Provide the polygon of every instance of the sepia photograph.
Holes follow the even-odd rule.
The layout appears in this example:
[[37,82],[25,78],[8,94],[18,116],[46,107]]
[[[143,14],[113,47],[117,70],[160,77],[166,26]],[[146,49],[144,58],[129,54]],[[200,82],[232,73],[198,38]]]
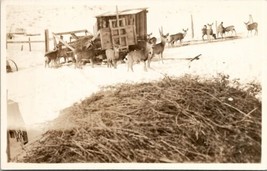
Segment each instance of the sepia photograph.
[[1,0],[1,169],[164,169],[246,169],[260,170],[267,169],[266,160],[266,115],[266,111],[267,21],[267,0],[137,0],[58,0],[35,1]]

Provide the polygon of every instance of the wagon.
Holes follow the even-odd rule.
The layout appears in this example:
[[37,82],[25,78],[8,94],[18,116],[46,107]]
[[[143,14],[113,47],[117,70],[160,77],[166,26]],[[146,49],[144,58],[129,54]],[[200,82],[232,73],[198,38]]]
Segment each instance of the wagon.
[[[116,11],[110,12],[106,12],[102,14],[96,16],[96,23],[94,27],[94,35],[87,30],[81,30],[66,32],[57,33],[53,33],[54,43],[54,47],[59,46],[64,46],[69,49],[69,53],[74,50],[77,44],[82,44],[87,47],[93,42],[97,51],[98,49],[98,55],[104,55],[104,51],[107,49],[113,48],[114,45],[119,45],[120,53],[124,54],[129,51],[129,47],[137,45],[141,40],[146,40],[147,36],[147,8],[141,8],[120,10],[120,12],[116,7]],[[69,36],[69,41],[64,40],[64,36]],[[77,35],[83,33],[83,35]],[[50,45],[46,45],[47,48]]]
[[116,10],[116,12],[107,12],[103,14],[99,15],[96,16],[97,22],[96,26],[95,27],[95,32],[100,31],[101,48],[103,49],[107,49],[112,48],[115,44],[120,46],[120,50],[128,50],[129,46],[138,44],[139,39],[140,40],[145,40],[147,36],[147,8],[140,8],[136,9],[128,9],[120,11]]

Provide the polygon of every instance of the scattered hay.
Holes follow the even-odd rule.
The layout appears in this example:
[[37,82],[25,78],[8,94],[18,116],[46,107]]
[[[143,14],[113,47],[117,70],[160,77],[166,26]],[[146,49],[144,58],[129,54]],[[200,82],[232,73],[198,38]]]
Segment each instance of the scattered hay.
[[26,147],[27,154],[21,162],[45,163],[100,162],[146,162],[150,163],[157,162],[172,162],[179,163],[183,162],[228,163],[256,163],[261,161],[261,103],[254,95],[261,93],[261,87],[257,84],[252,84],[245,90],[239,84],[230,82],[227,76],[221,76],[212,80],[202,80],[196,77],[186,76],[178,79],[166,77],[161,81],[155,82],[134,84],[124,84],[107,87],[84,101],[69,108],[54,122],[54,126],[43,135],[41,139]]
[[81,49],[85,46],[86,46],[91,43],[91,39],[94,37],[92,35],[86,36],[85,36],[76,40],[72,42],[67,43],[74,48],[77,49],[75,48]]

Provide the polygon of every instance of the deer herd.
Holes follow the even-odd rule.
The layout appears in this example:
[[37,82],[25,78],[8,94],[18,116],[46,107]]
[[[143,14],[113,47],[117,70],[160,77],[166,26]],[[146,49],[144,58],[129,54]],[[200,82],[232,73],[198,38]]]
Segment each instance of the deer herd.
[[[128,63],[128,72],[129,70],[133,71],[133,67],[134,63],[144,62],[144,70],[147,71],[147,67],[150,68],[150,64],[152,59],[156,54],[163,63],[163,55],[166,44],[167,43],[173,47],[178,41],[182,44],[182,40],[187,36],[188,28],[183,30],[182,34],[181,32],[176,34],[169,35],[169,33],[165,34],[163,32],[163,28],[159,29],[160,40],[159,44],[156,37],[152,37],[152,33],[148,34],[146,40],[139,41],[137,46],[133,46],[133,48],[129,48],[128,54],[124,55],[124,59],[126,59]],[[94,62],[96,55],[93,45],[90,48],[86,47],[78,48],[74,50],[72,56],[72,60],[75,64],[75,67],[81,67],[82,62],[85,60],[89,60],[93,68],[94,66]],[[65,62],[69,55],[67,54],[68,52],[64,50],[61,46],[57,46],[54,51],[45,54],[45,67],[49,67],[52,60],[56,64],[60,58],[64,57]],[[122,60],[120,56],[120,49],[119,45],[114,45],[113,48],[107,49],[105,51],[106,60],[107,64],[107,67],[112,67],[117,68],[117,61]],[[234,32],[236,37],[236,31],[234,26],[232,25],[224,27],[222,21],[217,28],[217,35],[223,39],[226,33],[231,32],[231,36]],[[205,25],[202,29],[202,38],[204,41],[204,36],[207,36],[207,40],[215,39],[218,38],[212,29],[213,23]],[[259,34],[258,33],[258,23],[254,22],[244,22],[247,29],[247,36],[251,35],[253,30],[255,31],[255,35]]]

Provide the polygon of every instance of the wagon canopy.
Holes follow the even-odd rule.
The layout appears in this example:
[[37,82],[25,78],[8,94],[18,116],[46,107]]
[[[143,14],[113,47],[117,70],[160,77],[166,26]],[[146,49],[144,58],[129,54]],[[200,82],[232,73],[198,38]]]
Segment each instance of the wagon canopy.
[[[139,8],[135,9],[128,9],[120,11],[118,11],[118,14],[121,15],[128,15],[137,14],[143,11],[145,11],[148,9],[146,8]],[[117,14],[116,10],[115,12],[106,12],[96,16],[96,18],[101,17],[116,16]]]

